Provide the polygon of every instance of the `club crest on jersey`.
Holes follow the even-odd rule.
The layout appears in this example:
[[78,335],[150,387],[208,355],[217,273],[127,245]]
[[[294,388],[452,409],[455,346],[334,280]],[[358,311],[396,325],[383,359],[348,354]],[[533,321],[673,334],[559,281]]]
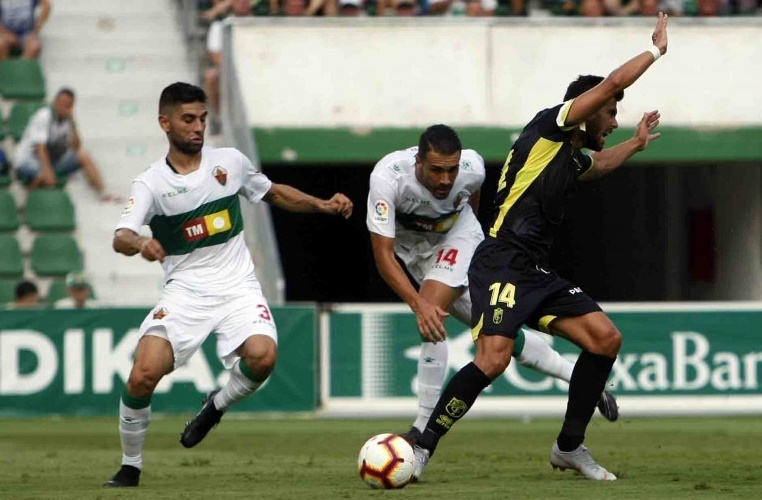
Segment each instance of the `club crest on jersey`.
[[212,173],[216,180],[223,186],[225,186],[227,181],[227,171],[221,166],[215,166]]
[[153,316],[152,316],[154,320],[160,320],[164,318],[168,314],[168,310],[166,308],[162,307],[153,312]]

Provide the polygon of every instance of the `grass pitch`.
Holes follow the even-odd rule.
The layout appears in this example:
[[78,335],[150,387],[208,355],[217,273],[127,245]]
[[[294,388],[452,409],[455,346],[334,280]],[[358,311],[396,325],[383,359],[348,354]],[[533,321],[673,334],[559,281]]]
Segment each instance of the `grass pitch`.
[[640,419],[609,423],[597,417],[590,426],[587,442],[596,459],[619,477],[617,482],[604,484],[589,481],[570,471],[553,471],[548,462],[550,447],[560,427],[560,419],[534,421],[463,419],[441,443],[421,482],[396,491],[373,491],[358,478],[356,460],[361,444],[373,434],[407,430],[410,420],[334,420],[254,417],[250,419],[225,418],[196,449],[186,450],[177,441],[186,418],[159,418],[151,423],[144,458],[145,464],[140,486],[135,489],[105,489],[100,485],[118,469],[121,456],[116,418],[28,419],[0,420],[0,499],[92,499],[129,498],[152,499],[222,498],[305,499],[355,499],[404,498],[453,500],[508,499],[671,499],[761,498],[762,418]]

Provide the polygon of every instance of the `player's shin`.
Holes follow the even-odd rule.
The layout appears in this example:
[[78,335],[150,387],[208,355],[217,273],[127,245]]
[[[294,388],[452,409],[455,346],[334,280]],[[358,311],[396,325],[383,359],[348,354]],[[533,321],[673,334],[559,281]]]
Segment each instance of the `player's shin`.
[[491,383],[491,379],[472,362],[461,369],[448,383],[435,407],[424,432],[419,441],[419,445],[433,453],[439,439],[450,430],[453,424],[465,415],[483,389]]
[[544,374],[569,382],[574,368],[574,364],[568,360],[564,358],[541,338],[538,334],[526,329],[520,329],[514,347],[513,354],[517,362],[524,366],[528,367]]
[[586,428],[591,418],[616,358],[592,353],[588,351],[582,351],[574,367],[570,382],[568,403],[563,426],[557,440],[558,446],[561,451],[573,451],[583,443]]
[[120,400],[119,411],[119,424],[120,438],[123,452],[122,465],[127,465],[142,469],[142,453],[151,414],[151,396],[140,398],[136,398],[130,395],[125,388]]
[[254,393],[264,382],[268,376],[263,377],[256,374],[244,363],[239,359],[231,369],[228,381],[214,397],[214,406],[221,411],[226,411],[233,404]]
[[448,350],[446,342],[422,342],[421,351],[418,363],[417,374],[418,404],[418,414],[413,426],[420,431],[424,430],[428,421],[441,394],[448,368]]

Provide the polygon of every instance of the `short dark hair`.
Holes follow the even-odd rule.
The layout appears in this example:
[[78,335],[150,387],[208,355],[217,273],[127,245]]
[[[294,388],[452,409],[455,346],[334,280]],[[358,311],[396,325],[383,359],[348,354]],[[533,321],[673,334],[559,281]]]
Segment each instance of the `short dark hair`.
[[182,82],[176,82],[164,88],[160,96],[159,103],[159,114],[167,114],[168,108],[173,107],[179,104],[185,104],[197,102],[207,103],[207,97],[203,89],[194,85]]
[[[577,97],[601,83],[604,79],[603,77],[595,75],[580,75],[579,77],[568,85],[563,101],[567,101]],[[624,96],[624,91],[621,91],[615,95],[617,101],[621,101]]]
[[70,98],[75,99],[75,93],[73,89],[69,87],[61,87],[57,92],[55,96],[55,98],[59,97],[61,95],[68,95]]
[[418,147],[418,157],[422,160],[425,158],[429,151],[433,150],[441,154],[448,155],[453,154],[462,150],[462,144],[456,131],[452,128],[443,124],[437,124],[429,127],[421,134]]
[[38,289],[36,285],[30,281],[24,280],[17,284],[15,291],[15,296],[17,300],[29,295],[38,293]]

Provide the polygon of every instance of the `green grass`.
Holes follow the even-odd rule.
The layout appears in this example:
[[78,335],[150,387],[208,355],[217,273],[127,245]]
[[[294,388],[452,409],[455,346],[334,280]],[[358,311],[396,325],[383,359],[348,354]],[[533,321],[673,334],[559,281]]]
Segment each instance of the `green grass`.
[[395,492],[374,491],[366,487],[357,474],[356,461],[361,444],[374,433],[406,430],[410,421],[353,420],[348,421],[288,418],[225,419],[197,449],[185,450],[177,441],[185,419],[174,417],[154,420],[149,431],[140,488],[114,491],[100,485],[119,468],[120,453],[116,419],[26,419],[0,420],[0,499],[51,499],[140,498],[183,499],[187,498],[338,499],[410,498],[448,500],[512,499],[670,499],[760,498],[762,492],[759,469],[761,454],[762,418],[652,419],[626,420],[611,424],[597,417],[590,426],[587,443],[597,460],[619,476],[620,481],[604,484],[588,481],[571,472],[552,471],[548,463],[549,450],[561,423],[557,420],[539,420],[525,423],[514,420],[465,419],[442,441],[421,482]]

